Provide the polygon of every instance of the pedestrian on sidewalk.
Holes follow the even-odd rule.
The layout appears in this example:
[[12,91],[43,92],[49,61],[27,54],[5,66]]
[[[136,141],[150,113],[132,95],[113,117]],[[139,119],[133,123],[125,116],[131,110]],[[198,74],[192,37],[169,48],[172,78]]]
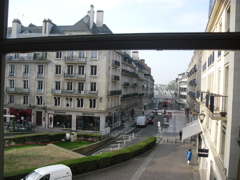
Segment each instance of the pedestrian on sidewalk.
[[191,160],[192,154],[191,149],[189,149],[187,153],[186,151],[187,157],[187,162],[189,165]]
[[179,133],[180,141],[182,140],[182,131],[181,129]]

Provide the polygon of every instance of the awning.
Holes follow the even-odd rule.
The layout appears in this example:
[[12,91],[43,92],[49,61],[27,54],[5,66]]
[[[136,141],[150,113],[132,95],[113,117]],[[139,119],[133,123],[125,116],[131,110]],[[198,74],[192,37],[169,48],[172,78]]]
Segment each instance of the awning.
[[200,134],[202,131],[198,120],[194,121],[190,123],[188,123],[187,122],[186,127],[185,126],[182,130],[183,133],[182,134],[182,140],[184,140],[193,136]]

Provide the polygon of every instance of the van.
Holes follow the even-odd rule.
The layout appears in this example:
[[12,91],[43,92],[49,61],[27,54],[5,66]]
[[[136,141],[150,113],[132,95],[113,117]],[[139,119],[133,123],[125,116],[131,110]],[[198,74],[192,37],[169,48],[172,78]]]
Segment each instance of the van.
[[136,122],[137,127],[138,126],[142,126],[142,127],[147,125],[147,117],[145,116],[138,116]]
[[35,170],[28,174],[25,178],[21,179],[22,180],[72,180],[72,174],[71,170],[68,166],[60,164],[56,165],[52,165],[39,168]]

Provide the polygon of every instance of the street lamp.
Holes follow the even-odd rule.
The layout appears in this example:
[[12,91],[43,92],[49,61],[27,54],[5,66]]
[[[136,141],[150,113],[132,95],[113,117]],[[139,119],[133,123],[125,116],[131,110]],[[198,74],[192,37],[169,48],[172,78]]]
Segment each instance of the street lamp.
[[205,114],[204,113],[200,113],[199,115],[198,113],[198,116],[200,120],[201,124],[202,123],[205,117]]

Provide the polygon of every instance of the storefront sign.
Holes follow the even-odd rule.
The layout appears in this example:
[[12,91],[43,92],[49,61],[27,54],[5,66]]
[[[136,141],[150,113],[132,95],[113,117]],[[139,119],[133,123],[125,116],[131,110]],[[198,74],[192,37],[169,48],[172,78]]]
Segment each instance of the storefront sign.
[[54,113],[62,114],[66,114],[66,112],[60,111],[54,111]]
[[207,149],[198,149],[198,157],[208,157],[208,154],[209,150]]
[[81,113],[84,115],[94,115],[94,113]]

